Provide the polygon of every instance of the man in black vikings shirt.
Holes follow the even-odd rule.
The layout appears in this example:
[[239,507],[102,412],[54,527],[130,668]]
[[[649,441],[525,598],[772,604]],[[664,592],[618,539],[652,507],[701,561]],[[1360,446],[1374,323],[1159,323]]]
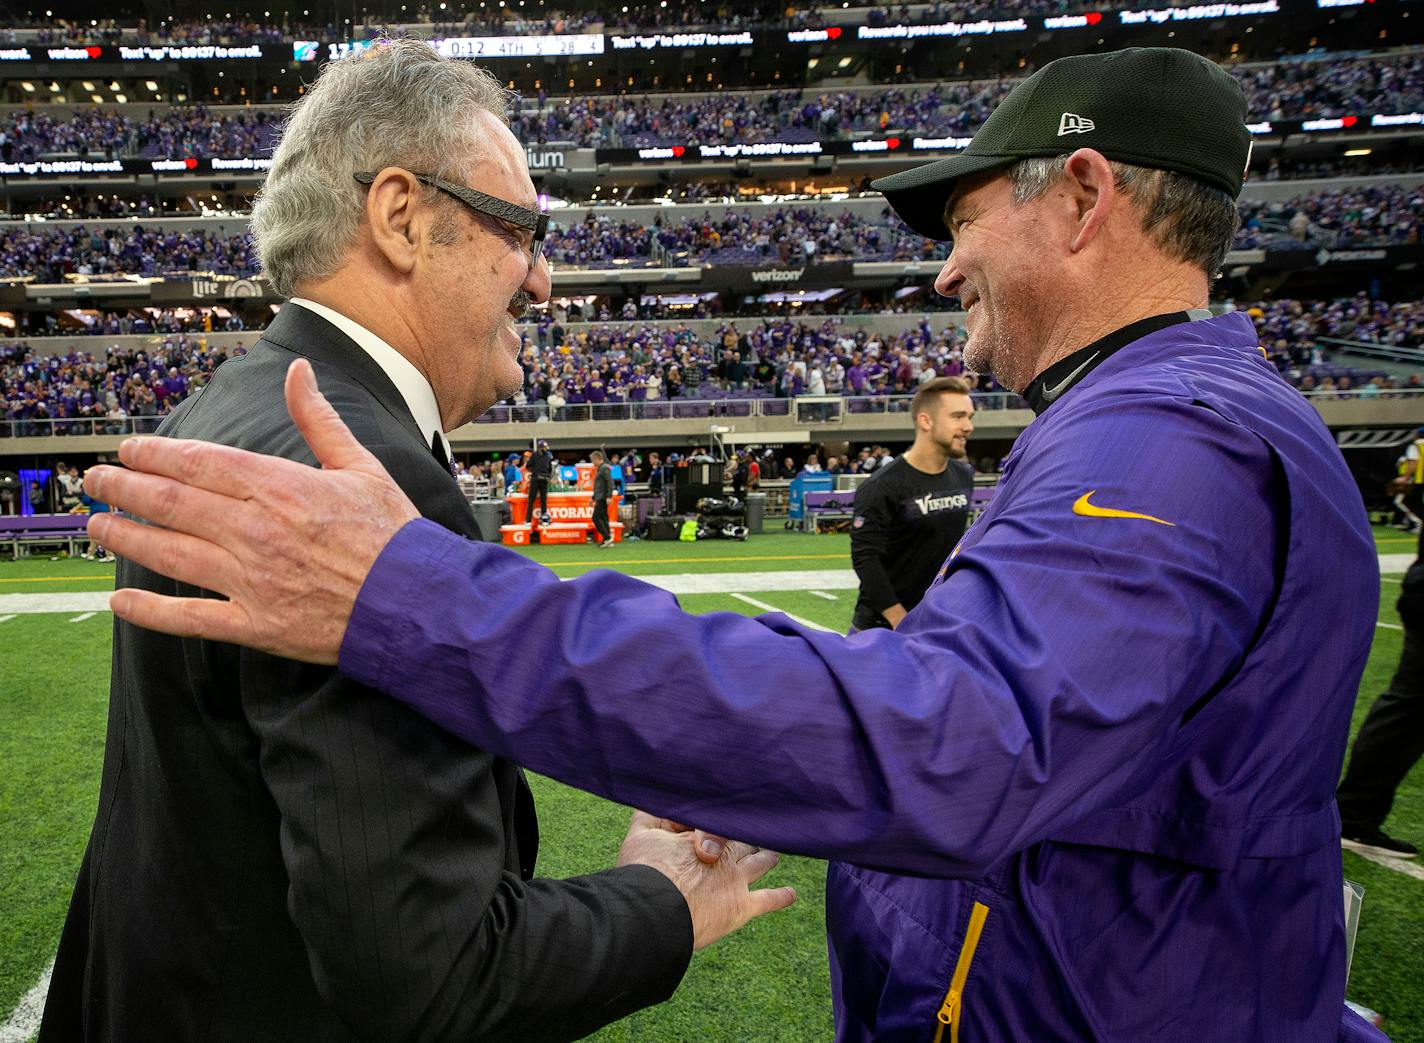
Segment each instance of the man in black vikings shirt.
[[920,385],[910,407],[915,426],[914,445],[859,486],[855,494],[852,534],[852,561],[861,583],[851,632],[877,627],[894,627],[918,603],[965,529],[970,505],[973,471],[966,458],[966,442],[973,429],[974,408],[966,383],[957,377],[941,377]]

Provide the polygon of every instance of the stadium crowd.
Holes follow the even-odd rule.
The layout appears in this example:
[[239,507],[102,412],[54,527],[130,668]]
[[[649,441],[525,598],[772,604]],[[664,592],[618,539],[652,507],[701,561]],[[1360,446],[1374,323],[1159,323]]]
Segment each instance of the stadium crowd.
[[[934,137],[971,135],[1018,79],[942,83],[867,91],[775,91],[756,94],[720,92],[695,96],[581,97],[552,101],[543,92],[517,114],[514,127],[523,140],[540,143],[567,142],[583,147],[666,147],[689,144],[791,142],[888,132]],[[1242,66],[1233,71],[1247,92],[1249,112],[1257,119],[1315,118],[1367,113],[1406,113],[1424,110],[1424,56],[1406,55],[1331,61],[1282,61],[1262,66]]]
[[193,274],[199,272],[245,276],[255,274],[258,266],[247,235],[222,236],[202,229],[154,229],[135,224],[107,228],[39,229],[20,227],[0,227],[0,278],[31,280],[37,282],[62,282],[69,274],[94,278]]
[[875,260],[934,258],[946,256],[945,247],[913,234],[887,211],[877,218],[866,218],[824,207],[731,210],[715,217],[710,214],[664,222],[659,214],[652,227],[591,211],[584,220],[552,229],[545,250],[553,263],[567,267],[593,267],[626,264],[682,265],[696,263],[720,265],[846,259]]
[[[919,384],[938,376],[965,376],[977,394],[1004,390],[989,377],[965,373],[963,362],[964,333],[955,325],[936,326],[926,317],[902,335],[883,335],[830,318],[820,322],[768,319],[723,322],[712,334],[699,333],[683,323],[568,323],[566,311],[548,309],[523,326],[525,388],[506,404],[534,408],[556,420],[577,414],[571,407],[628,405],[664,401],[840,395],[853,399],[911,395]],[[76,422],[57,425],[57,433],[122,432],[127,418],[162,416],[203,383],[227,354],[201,336],[167,335],[145,350],[115,345],[96,353],[75,350],[52,356],[39,354],[24,340],[0,345],[0,401],[4,404],[5,434],[41,433],[44,419]],[[1341,361],[1323,337],[1424,349],[1424,302],[1381,302],[1362,295],[1330,301],[1263,301],[1239,305],[1255,322],[1264,348],[1285,377],[1309,395],[1379,394],[1424,387],[1418,375],[1401,382],[1378,369],[1358,368]],[[995,396],[980,406],[1004,406],[1004,397]]]
[[[538,16],[523,16],[511,9],[500,10],[473,3],[420,4],[380,11],[363,10],[361,30],[373,37],[395,25],[432,37],[455,35],[511,35],[718,28],[725,29],[822,27],[845,20],[847,12],[841,8],[788,6],[771,3],[699,3],[694,0],[663,0],[655,3],[620,5],[605,12],[566,12],[555,9]],[[34,18],[13,14],[0,21],[0,39],[22,42],[15,30],[35,31],[22,41],[48,45],[180,44],[187,45],[277,43],[292,39],[338,40],[347,36],[347,26],[285,17],[282,23],[230,17],[180,20],[170,16],[151,27],[140,17],[71,20]],[[981,0],[953,3],[940,1],[928,4],[876,6],[862,13],[867,25],[929,24],[997,17],[1025,17],[1142,6],[1141,0]],[[1184,6],[1196,0],[1154,0],[1156,6]],[[827,10],[834,10],[836,18],[827,18]],[[863,12],[850,13],[853,21]]]
[[73,154],[82,156],[101,155],[108,159],[126,155],[168,159],[267,155],[277,133],[276,113],[262,110],[234,114],[213,112],[202,106],[171,109],[160,114],[154,113],[144,120],[134,120],[120,111],[94,108],[60,119],[40,111],[14,110],[0,124],[0,158],[7,162],[31,161],[43,156]]
[[[696,96],[576,97],[552,99],[544,92],[520,104],[511,121],[516,134],[531,144],[569,143],[582,147],[628,147],[804,141],[887,133],[938,137],[971,135],[1017,79],[954,82],[866,91],[775,91],[756,94],[721,92]],[[96,108],[59,118],[32,109],[13,111],[0,123],[0,159],[12,162],[59,154],[119,156],[130,155],[167,159],[267,155],[275,141],[279,111],[258,109],[231,114],[196,106],[151,112],[147,119],[133,119],[119,111]],[[1251,114],[1258,119],[1341,116],[1371,112],[1402,113],[1424,111],[1424,57],[1409,55],[1333,61],[1283,61],[1234,71],[1248,91]]]
[[[697,264],[745,266],[850,260],[933,260],[945,257],[949,246],[912,234],[888,210],[870,218],[831,206],[751,208],[665,220],[660,212],[651,225],[619,218],[616,211],[591,211],[581,220],[552,225],[545,250],[552,264],[568,268]],[[256,259],[246,235],[223,235],[199,228],[156,228],[136,222],[118,226],[79,226],[63,229],[18,225],[0,229],[0,277],[57,283],[74,274],[93,278],[211,273],[248,277],[257,273]],[[1305,194],[1280,202],[1242,201],[1242,228],[1235,243],[1238,248],[1399,244],[1418,244],[1424,209],[1424,188],[1396,186],[1368,186]],[[94,199],[83,202],[86,217],[143,211],[119,210],[124,203]]]
[[[128,433],[130,418],[164,417],[188,394],[203,386],[214,369],[228,356],[225,352],[209,348],[203,340],[179,336],[166,338],[147,350],[111,345],[101,354],[73,351],[63,355],[38,355],[23,341],[0,345],[0,400],[7,424],[0,426],[0,435]],[[243,346],[237,345],[232,354],[244,354]]]
[[1389,302],[1371,299],[1363,293],[1348,298],[1311,302],[1287,299],[1242,305],[1255,322],[1263,345],[1278,363],[1298,365],[1316,363],[1329,352],[1318,339],[1331,338],[1410,348],[1424,348],[1424,302]]
[[1294,242],[1309,246],[1320,244],[1335,246],[1419,243],[1420,223],[1424,216],[1424,186],[1381,185],[1349,188],[1305,194],[1283,201],[1243,200],[1238,204],[1243,224],[1234,242],[1238,250]]
[[[784,398],[802,395],[904,395],[935,376],[963,375],[963,332],[952,325],[935,331],[927,319],[905,334],[885,337],[829,319],[817,325],[778,319],[723,324],[710,336],[703,336],[683,325],[595,325],[567,332],[555,316],[544,315],[532,331],[523,333],[527,403],[545,403],[557,410],[569,405],[749,395]],[[976,385],[981,391],[998,389],[987,376]]]

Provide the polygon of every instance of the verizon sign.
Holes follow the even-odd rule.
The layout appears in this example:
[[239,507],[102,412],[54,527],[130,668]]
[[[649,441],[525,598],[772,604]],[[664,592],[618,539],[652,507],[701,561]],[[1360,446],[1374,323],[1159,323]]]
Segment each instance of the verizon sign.
[[805,271],[805,267],[794,269],[784,269],[754,270],[749,273],[753,282],[759,284],[771,284],[790,283],[801,279]]

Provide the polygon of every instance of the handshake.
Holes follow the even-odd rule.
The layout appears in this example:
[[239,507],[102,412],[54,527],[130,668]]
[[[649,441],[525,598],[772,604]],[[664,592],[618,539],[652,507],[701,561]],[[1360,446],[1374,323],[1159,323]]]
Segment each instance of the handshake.
[[644,864],[660,870],[678,888],[687,903],[692,920],[694,949],[701,949],[736,930],[755,917],[787,907],[795,901],[797,895],[792,887],[769,888],[753,891],[750,887],[779,863],[779,856],[774,852],[740,842],[725,840],[640,811],[634,811],[628,833],[620,849],[617,865]]

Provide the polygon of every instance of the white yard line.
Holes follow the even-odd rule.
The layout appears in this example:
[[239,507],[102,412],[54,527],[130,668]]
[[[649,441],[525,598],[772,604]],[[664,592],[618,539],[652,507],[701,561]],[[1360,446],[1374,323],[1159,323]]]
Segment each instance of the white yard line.
[[0,1028],[0,1043],[26,1043],[38,1032],[53,969],[52,960],[37,984],[21,998],[9,1017]]
[[0,594],[0,613],[20,614],[55,613],[107,612],[110,591],[38,594]]
[[[859,588],[859,581],[853,569],[831,570],[645,575],[636,578],[674,594],[728,594],[738,592],[753,592],[851,590]],[[110,591],[99,592],[32,594],[0,594],[0,612],[13,614],[107,612]]]
[[835,590],[858,589],[859,581],[853,569],[840,570],[780,571],[633,576],[643,581],[675,594]]
[[1403,630],[1402,626],[1395,624],[1388,623],[1381,621],[1377,623],[1377,627],[1395,630]]
[[836,632],[831,628],[803,618],[766,603],[737,592],[732,592],[730,596],[765,612],[776,612],[784,615],[792,621],[807,628],[827,632]]
[[4,623],[16,618],[16,614],[7,614],[0,617],[0,623]]
[[1412,860],[1400,859],[1347,848],[1345,850],[1365,860],[1419,880],[1424,880],[1424,867]]
[[839,600],[837,596],[821,590],[812,590],[808,592],[814,596],[824,599],[824,600],[835,601]]
[[1402,574],[1406,572],[1411,564],[1416,560],[1416,556],[1412,554],[1380,554],[1378,557],[1380,572],[1384,574]]
[[77,623],[82,622],[94,617],[96,613],[93,611],[89,611],[76,616],[69,620],[70,623]]

